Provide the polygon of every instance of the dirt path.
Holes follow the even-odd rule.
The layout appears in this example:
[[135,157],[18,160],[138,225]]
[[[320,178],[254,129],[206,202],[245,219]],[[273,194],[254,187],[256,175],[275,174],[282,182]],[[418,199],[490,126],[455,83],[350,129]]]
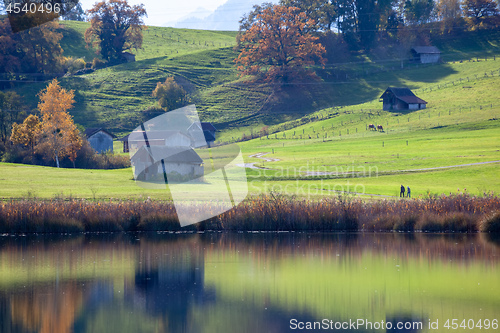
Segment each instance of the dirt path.
[[[386,171],[380,172],[383,173],[391,174],[396,173],[402,173],[424,171],[429,171],[470,166],[483,165],[487,164],[500,163],[500,160],[496,160],[494,161],[490,161],[471,163],[455,165],[443,166],[437,167],[423,168],[400,170]],[[261,159],[267,162],[272,162],[281,161],[276,158],[263,157],[271,153],[268,152],[266,153],[258,153],[250,155],[248,157]],[[332,175],[336,172],[314,172],[305,172],[305,176],[323,176]],[[244,167],[254,169],[270,169],[266,168],[255,166],[256,162],[251,163],[238,164],[239,167]]]
[[443,169],[454,168],[467,166],[471,166],[489,164],[496,163],[500,163],[500,159],[495,161],[489,161],[472,163],[457,165],[446,166],[438,167],[424,168],[395,171],[393,172],[406,172],[425,171],[429,171]]
[[[275,162],[280,160],[276,158],[272,158],[262,157],[264,156],[271,153],[267,152],[269,153],[258,153],[250,155],[249,156],[249,157],[254,158],[258,158],[264,160],[264,162]],[[255,166],[256,162],[254,162],[252,163],[237,164],[238,167],[243,167],[253,169],[269,169],[267,168]]]
[[[495,161],[489,161],[472,163],[456,165],[444,166],[439,167],[421,168],[415,169],[399,170],[385,171],[381,171],[380,174],[388,174],[405,173],[423,171],[429,171],[438,170],[468,166],[482,165],[496,163],[500,163],[500,159]],[[305,172],[305,176],[324,176],[333,175],[337,173],[335,172]]]

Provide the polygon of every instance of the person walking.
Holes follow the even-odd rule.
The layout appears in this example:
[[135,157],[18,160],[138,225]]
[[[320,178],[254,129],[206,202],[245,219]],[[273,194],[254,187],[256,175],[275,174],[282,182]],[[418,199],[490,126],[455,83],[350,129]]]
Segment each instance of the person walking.
[[405,186],[403,185],[401,185],[401,188],[400,197],[404,197],[403,198],[405,197]]
[[411,190],[409,186],[407,186],[407,197],[410,198],[411,196]]

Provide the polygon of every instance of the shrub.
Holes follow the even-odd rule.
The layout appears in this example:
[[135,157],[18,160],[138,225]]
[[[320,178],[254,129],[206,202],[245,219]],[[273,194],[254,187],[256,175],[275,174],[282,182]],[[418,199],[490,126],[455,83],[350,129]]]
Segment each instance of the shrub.
[[86,169],[113,169],[126,168],[130,166],[130,160],[128,155],[122,155],[109,151],[105,153],[101,154],[96,153],[94,149],[90,145],[88,141],[84,138],[82,138],[82,146],[77,154],[77,158],[75,162],[76,167]]
[[18,145],[10,145],[6,147],[6,150],[2,157],[2,161],[4,162],[11,163],[21,163],[27,159],[31,157],[31,155],[27,149],[24,149]]
[[98,69],[105,68],[107,66],[107,62],[100,59],[96,57],[96,58],[93,59],[92,64],[92,69]]
[[139,224],[137,225],[137,229],[143,231],[175,231],[181,229],[177,218],[174,214],[167,214],[159,212],[154,212],[156,213],[151,213],[144,216],[141,216]]
[[500,211],[496,211],[496,212],[486,216],[480,223],[479,227],[481,232],[494,233],[500,233]]
[[72,74],[76,73],[76,72],[85,68],[85,60],[81,58],[77,58],[77,59],[69,57],[66,63],[66,65],[67,71]]
[[412,232],[415,230],[415,226],[417,222],[418,218],[418,216],[412,215],[408,216],[405,216],[398,221],[398,222],[394,224],[393,230],[395,231],[408,232]]

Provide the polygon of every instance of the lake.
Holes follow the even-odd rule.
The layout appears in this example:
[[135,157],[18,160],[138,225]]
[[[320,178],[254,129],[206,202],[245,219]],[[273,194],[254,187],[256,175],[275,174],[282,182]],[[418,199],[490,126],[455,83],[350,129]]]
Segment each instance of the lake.
[[0,239],[0,332],[121,332],[310,332],[497,332],[500,318],[500,241],[483,234],[434,235],[430,234],[370,233],[119,233],[55,236],[19,236],[3,235]]

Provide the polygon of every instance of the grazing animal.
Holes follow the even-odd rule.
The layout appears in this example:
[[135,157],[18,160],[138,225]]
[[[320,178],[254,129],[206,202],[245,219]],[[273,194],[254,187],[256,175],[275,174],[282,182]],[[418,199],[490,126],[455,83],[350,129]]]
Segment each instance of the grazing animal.
[[376,128],[374,124],[369,124],[368,128],[371,130],[374,129],[372,130],[376,130]]
[[383,126],[381,125],[377,125],[377,130],[380,131],[384,131]]

